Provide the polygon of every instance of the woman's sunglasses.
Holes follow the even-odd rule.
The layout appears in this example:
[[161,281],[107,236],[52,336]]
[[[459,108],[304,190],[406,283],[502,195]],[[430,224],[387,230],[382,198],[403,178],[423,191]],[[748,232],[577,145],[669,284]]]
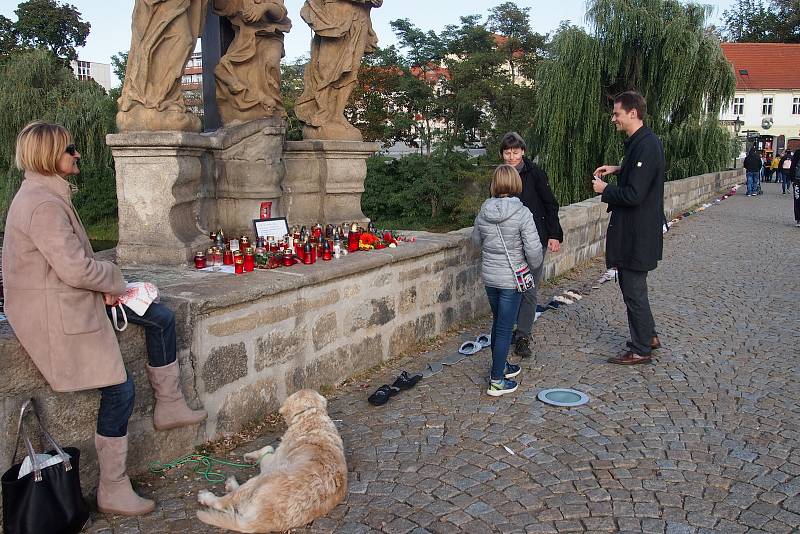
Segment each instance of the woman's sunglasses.
[[77,151],[76,146],[75,144],[68,144],[65,149],[65,153],[67,153],[71,155],[71,156],[75,156]]

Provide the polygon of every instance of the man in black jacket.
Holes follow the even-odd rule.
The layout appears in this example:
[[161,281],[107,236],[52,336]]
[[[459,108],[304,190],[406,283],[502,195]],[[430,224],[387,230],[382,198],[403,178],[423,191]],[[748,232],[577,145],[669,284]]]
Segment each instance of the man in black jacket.
[[[602,165],[594,171],[593,188],[607,205],[611,216],[607,232],[606,247],[606,266],[617,268],[619,282],[626,308],[631,338],[628,352],[609,359],[610,363],[627,365],[651,362],[651,351],[660,347],[648,298],[647,275],[662,257],[663,244],[665,159],[661,140],[642,122],[646,112],[646,102],[640,94],[630,91],[622,93],[615,98],[612,120],[618,130],[626,134],[624,157],[621,166]],[[617,185],[608,184],[599,177],[618,173]]]
[[[514,166],[520,174],[523,186],[522,192],[519,196],[522,202],[532,213],[545,255],[549,251],[555,253],[560,250],[560,245],[563,240],[563,233],[558,216],[559,205],[549,185],[549,179],[545,172],[525,156],[526,144],[522,137],[516,132],[509,132],[503,136],[500,145],[500,154],[506,164]],[[514,336],[514,353],[521,358],[531,358],[530,340],[537,303],[537,290],[543,274],[544,261],[541,266],[532,272],[536,285],[524,293],[518,314]]]
[[750,150],[744,160],[743,164],[746,171],[747,183],[747,196],[755,196],[758,194],[759,184],[759,176],[762,166],[762,162],[755,146],[755,144]]

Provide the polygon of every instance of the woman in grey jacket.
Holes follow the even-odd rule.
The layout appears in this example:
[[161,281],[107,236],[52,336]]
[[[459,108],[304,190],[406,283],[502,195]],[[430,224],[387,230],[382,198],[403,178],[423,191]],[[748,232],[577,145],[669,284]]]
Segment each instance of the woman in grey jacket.
[[481,273],[493,315],[493,322],[491,334],[492,363],[490,383],[487,393],[492,396],[498,396],[515,391],[518,385],[512,378],[520,374],[520,366],[507,363],[507,356],[511,341],[513,329],[523,293],[518,292],[514,271],[511,264],[516,265],[527,262],[531,270],[536,270],[543,261],[542,247],[531,212],[516,196],[522,192],[522,183],[518,171],[510,165],[500,165],[495,169],[490,189],[491,197],[484,202],[474,224],[472,239],[475,244],[482,247]]

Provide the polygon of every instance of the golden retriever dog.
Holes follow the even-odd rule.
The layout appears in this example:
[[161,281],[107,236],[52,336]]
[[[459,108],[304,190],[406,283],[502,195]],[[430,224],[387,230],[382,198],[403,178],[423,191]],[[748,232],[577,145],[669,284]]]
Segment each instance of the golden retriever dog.
[[226,487],[227,494],[219,498],[207,490],[198,493],[198,502],[208,508],[197,512],[197,517],[205,523],[226,529],[250,533],[265,533],[301,527],[328,513],[343,500],[347,492],[347,469],[342,440],[334,424],[327,414],[327,400],[314,390],[301,390],[288,397],[280,409],[280,413],[286,421],[288,428],[276,450],[269,446],[245,455],[244,460],[260,464],[260,474],[240,486],[234,477],[227,478]]

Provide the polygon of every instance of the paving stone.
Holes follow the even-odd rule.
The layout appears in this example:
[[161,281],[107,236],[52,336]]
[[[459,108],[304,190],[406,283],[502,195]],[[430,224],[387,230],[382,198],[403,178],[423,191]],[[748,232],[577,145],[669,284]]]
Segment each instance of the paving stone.
[[[654,352],[654,364],[624,368],[606,364],[604,359],[625,349],[629,329],[617,283],[595,284],[605,268],[601,257],[539,288],[543,302],[569,288],[586,296],[580,302],[544,313],[536,323],[531,345],[536,358],[523,362],[519,391],[498,399],[483,393],[490,354],[487,349],[399,394],[382,408],[367,405],[367,392],[393,380],[402,369],[414,371],[454,353],[461,343],[491,329],[486,319],[453,333],[416,355],[405,357],[336,390],[328,405],[345,442],[350,470],[347,499],[329,514],[292,534],[397,532],[417,534],[467,532],[636,532],[699,533],[792,532],[800,528],[800,396],[786,352],[800,344],[800,316],[786,313],[800,302],[796,251],[798,231],[791,223],[792,207],[775,184],[766,183],[762,197],[738,195],[679,222],[665,237],[664,259],[647,280],[662,348]],[[143,495],[158,500],[157,512],[145,518],[107,517],[95,514],[85,533],[218,533],[195,519],[198,490],[224,491],[181,468],[170,471],[163,477],[134,476]],[[535,398],[539,390],[555,385],[574,387],[590,394],[589,404],[568,410],[545,406]],[[232,459],[266,444],[279,444],[280,433],[265,435],[233,451]],[[231,468],[222,470],[245,480],[250,474]]]

